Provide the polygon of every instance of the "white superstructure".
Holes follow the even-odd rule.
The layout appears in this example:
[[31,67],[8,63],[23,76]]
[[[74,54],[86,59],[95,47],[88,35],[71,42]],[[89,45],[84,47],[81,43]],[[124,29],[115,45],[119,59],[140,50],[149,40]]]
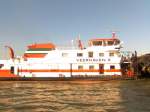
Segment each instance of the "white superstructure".
[[[54,44],[50,43],[35,44],[28,46],[27,50],[22,58],[15,58],[13,57],[9,60],[1,60],[0,63],[0,73],[2,73],[6,75],[0,77],[18,76],[16,77],[92,77],[104,75],[121,75],[121,67],[120,69],[121,56],[120,52],[121,46],[120,40],[113,34],[112,38],[101,38],[93,39],[89,40],[89,46],[84,49],[80,39],[78,43],[78,48],[70,49],[63,49],[57,48]],[[13,56],[12,52],[11,53]]]

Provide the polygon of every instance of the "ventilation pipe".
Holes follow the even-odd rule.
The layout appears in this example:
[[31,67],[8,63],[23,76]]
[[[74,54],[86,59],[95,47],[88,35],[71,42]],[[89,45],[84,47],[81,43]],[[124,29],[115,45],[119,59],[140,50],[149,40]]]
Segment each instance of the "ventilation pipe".
[[8,48],[9,52],[9,55],[11,59],[14,59],[15,55],[14,57],[14,51],[10,46],[6,46],[4,47]]

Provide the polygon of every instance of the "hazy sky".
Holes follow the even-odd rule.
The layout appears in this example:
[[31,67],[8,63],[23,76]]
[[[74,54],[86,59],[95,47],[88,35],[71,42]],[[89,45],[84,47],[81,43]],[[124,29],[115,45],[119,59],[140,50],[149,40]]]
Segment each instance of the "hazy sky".
[[[20,55],[24,53],[28,44],[42,42],[53,42],[57,44],[68,43],[73,39],[75,39],[80,33],[81,39],[85,42],[93,37],[111,37],[111,32],[115,30],[117,34],[124,43],[124,50],[129,50],[133,51],[136,50],[141,53],[142,52],[150,52],[150,44],[149,46],[150,40],[150,0],[0,0],[0,49],[3,49],[3,45],[11,45],[15,50],[16,54]],[[2,53],[0,50],[0,55]]]

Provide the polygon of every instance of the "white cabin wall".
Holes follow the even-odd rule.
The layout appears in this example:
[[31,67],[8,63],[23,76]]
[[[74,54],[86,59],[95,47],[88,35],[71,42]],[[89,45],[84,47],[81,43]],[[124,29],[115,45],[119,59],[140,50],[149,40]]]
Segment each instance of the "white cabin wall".
[[[22,69],[29,70],[51,70],[55,69],[58,70],[69,70],[71,69],[71,65],[69,64],[72,64],[72,69],[74,70],[78,70],[78,66],[81,65],[83,65],[83,69],[89,69],[89,66],[92,65],[94,66],[94,69],[99,70],[99,64],[104,64],[104,70],[110,70],[110,65],[115,65],[116,70],[117,69],[120,69],[120,59],[121,59],[116,53],[114,56],[110,57],[109,54],[110,53],[109,50],[111,49],[115,51],[113,52],[117,52],[117,50],[114,50],[114,46],[109,46],[105,47],[101,46],[102,47],[94,46],[89,47],[89,48],[81,50],[78,49],[74,50],[58,50],[48,51],[48,54],[44,57],[46,58],[38,59],[28,59],[28,60],[21,63],[21,65],[15,65]],[[71,72],[73,73],[67,72],[48,72],[50,73],[43,72],[25,73],[21,72],[23,73],[18,73],[22,76],[26,76],[29,77],[33,76],[40,77],[60,77],[61,74],[65,76],[66,77],[70,77],[72,73],[72,75],[107,75],[116,74],[114,73],[108,72],[104,72],[104,74],[99,74],[99,72]],[[102,61],[91,61],[83,62],[77,61],[77,59],[99,59]],[[88,56],[88,52],[93,52],[93,57],[89,58]],[[81,57],[77,57],[77,53],[83,53],[83,56]],[[104,56],[102,57],[99,56],[99,53],[104,53]],[[62,56],[62,53],[66,53],[69,55],[65,56]]]

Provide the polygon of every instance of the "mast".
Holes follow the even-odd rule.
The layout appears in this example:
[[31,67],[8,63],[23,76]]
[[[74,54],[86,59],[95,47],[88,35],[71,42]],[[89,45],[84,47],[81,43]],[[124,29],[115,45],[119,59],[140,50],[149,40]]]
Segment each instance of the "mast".
[[83,49],[83,45],[81,39],[80,40],[80,36],[79,34],[78,41],[78,47],[82,50]]

